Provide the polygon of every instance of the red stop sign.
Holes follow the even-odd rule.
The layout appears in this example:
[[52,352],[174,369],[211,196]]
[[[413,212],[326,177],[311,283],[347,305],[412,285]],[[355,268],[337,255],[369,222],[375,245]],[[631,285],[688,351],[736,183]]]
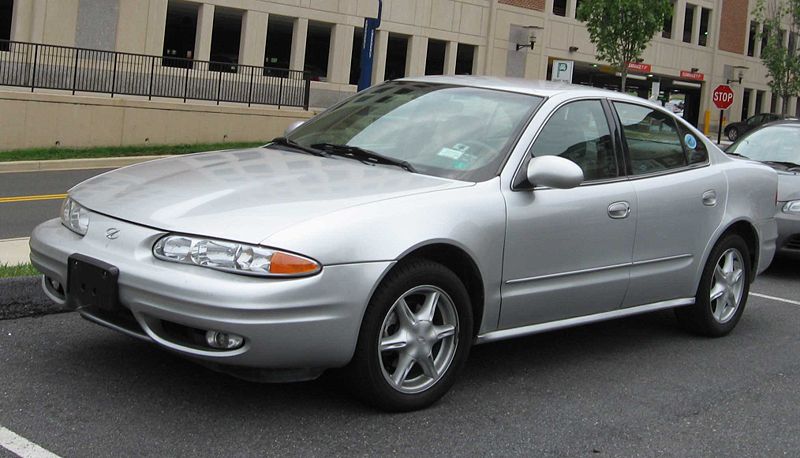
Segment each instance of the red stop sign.
[[727,109],[733,104],[734,100],[734,93],[730,86],[722,84],[716,87],[712,94],[712,98],[713,102],[718,109],[723,110]]

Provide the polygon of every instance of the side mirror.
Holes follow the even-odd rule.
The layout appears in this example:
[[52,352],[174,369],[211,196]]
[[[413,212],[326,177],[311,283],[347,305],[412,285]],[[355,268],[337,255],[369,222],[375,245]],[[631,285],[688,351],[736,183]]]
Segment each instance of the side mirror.
[[528,165],[527,174],[528,181],[535,186],[543,186],[560,189],[569,189],[577,187],[584,181],[584,177],[582,169],[575,163],[567,159],[557,156],[542,156],[532,158]]
[[292,123],[285,129],[284,133],[284,137],[286,137],[293,131],[306,122],[304,121],[296,121]]

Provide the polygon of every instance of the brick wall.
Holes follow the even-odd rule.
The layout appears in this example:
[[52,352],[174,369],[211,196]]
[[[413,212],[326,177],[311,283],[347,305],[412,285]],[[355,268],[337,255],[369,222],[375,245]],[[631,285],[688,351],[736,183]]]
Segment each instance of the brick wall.
[[504,4],[540,11],[545,11],[545,0],[499,0],[499,3]]
[[719,39],[719,49],[725,51],[741,54],[744,54],[749,25],[747,21],[749,6],[749,0],[724,0],[722,3],[722,12]]

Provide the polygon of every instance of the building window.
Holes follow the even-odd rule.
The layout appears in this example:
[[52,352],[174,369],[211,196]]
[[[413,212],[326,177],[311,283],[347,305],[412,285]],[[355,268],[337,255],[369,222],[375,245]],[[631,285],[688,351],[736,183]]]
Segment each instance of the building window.
[[701,9],[699,36],[698,41],[699,46],[707,46],[708,42],[709,32],[709,23],[711,14],[711,10],[706,8]]
[[778,104],[778,98],[777,94],[773,93],[771,97],[770,104],[770,108],[769,112],[772,113],[776,113]]
[[328,65],[330,52],[332,25],[330,24],[315,22],[309,22],[307,36],[305,52],[305,63],[304,70],[309,73],[312,80],[319,81],[327,81],[328,77]]
[[209,65],[209,70],[213,71],[236,72],[238,67],[242,26],[242,22],[244,11],[226,8],[216,7],[214,14],[214,19],[211,44],[210,59],[214,64]]
[[751,21],[750,24],[748,43],[747,55],[751,57],[755,56],[755,51],[756,39],[758,28],[758,23],[754,21]]
[[445,56],[447,43],[445,41],[429,39],[427,47],[427,53],[425,71],[425,75],[443,75],[445,72]]
[[761,45],[760,49],[763,54],[763,51],[767,46],[770,33],[770,27],[765,24],[762,29],[761,38]]
[[744,89],[743,92],[741,115],[740,119],[743,121],[747,119],[748,117],[749,104],[753,90],[749,89]]
[[472,75],[474,70],[474,63],[477,46],[459,43],[457,48],[456,69],[455,71],[456,75]]
[[577,13],[583,0],[575,0],[576,7],[575,10],[575,17],[577,18],[578,13]]
[[177,1],[170,1],[168,4],[163,52],[163,56],[174,58],[162,60],[164,66],[187,68],[191,66],[191,62],[182,59],[193,59],[194,56],[199,5]]
[[796,33],[795,32],[791,32],[789,33],[788,44],[788,48],[789,52],[793,54],[796,49],[797,37]]
[[364,28],[355,28],[353,41],[350,72],[349,83],[354,85],[358,84],[360,78],[361,66],[361,56],[364,37]]
[[667,39],[671,39],[672,37],[673,21],[673,17],[675,13],[675,4],[674,0],[673,0],[671,6],[672,10],[670,14],[665,17],[662,30],[662,37]]
[[385,75],[385,80],[392,80],[404,77],[406,72],[406,65],[408,45],[408,36],[389,33],[386,58]]
[[692,43],[692,30],[693,32],[695,6],[687,4],[685,10],[683,34],[682,40],[686,43]]
[[763,110],[763,102],[765,94],[765,91],[758,90],[756,91],[755,114],[760,114]]
[[[13,0],[0,0],[0,40],[11,40],[11,32],[13,8]],[[0,51],[8,50],[7,44],[0,44]]]
[[565,15],[566,17],[567,9],[567,0],[554,0],[553,5],[553,14],[564,17]]
[[268,20],[265,57],[265,76],[286,76],[290,67],[291,50],[292,44],[294,25],[294,19],[275,15],[270,15]]

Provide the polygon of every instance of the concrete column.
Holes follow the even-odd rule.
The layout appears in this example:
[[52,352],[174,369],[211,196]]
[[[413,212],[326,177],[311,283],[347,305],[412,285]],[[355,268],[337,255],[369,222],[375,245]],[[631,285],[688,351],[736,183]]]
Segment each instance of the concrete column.
[[677,0],[675,7],[675,13],[673,19],[673,23],[674,31],[673,38],[678,42],[682,42],[683,35],[683,31],[685,20],[685,16],[686,0]]
[[[693,18],[692,39],[692,44],[698,44],[699,40],[701,20],[702,7],[698,5],[695,5]],[[707,42],[707,46],[710,46],[710,43]]]
[[33,0],[31,21],[29,38],[31,42],[42,43],[44,38],[47,0]]
[[145,35],[145,47],[144,54],[161,56],[163,53],[167,11],[168,7],[168,0],[150,0],[147,15],[147,19]]
[[796,97],[791,97],[788,104],[786,116],[793,116],[796,114],[797,108],[798,98]]
[[758,113],[765,113],[770,112],[772,97],[772,93],[770,90],[766,90],[763,97],[762,104]]
[[756,90],[751,90],[750,95],[747,112],[747,117],[753,116],[756,112],[757,108],[756,106],[757,92]]
[[[486,57],[486,46],[474,46],[473,64],[472,68],[471,75],[476,75],[480,74],[479,71],[480,68],[484,68],[484,64]],[[546,64],[546,58],[545,60],[545,66]]]
[[385,71],[387,54],[389,33],[383,30],[378,30],[376,33],[374,48],[373,58],[372,85],[385,81]]
[[245,65],[260,66],[264,66],[268,17],[268,13],[249,10],[243,16],[241,33],[239,57],[239,62]]
[[449,41],[446,45],[445,56],[445,62],[444,75],[453,75],[455,74],[457,55],[458,42]]
[[308,19],[304,18],[296,18],[294,23],[290,59],[290,70],[304,70],[305,66],[305,53],[308,31]]
[[199,7],[197,23],[197,30],[196,34],[194,60],[209,61],[210,57],[212,42],[213,28],[215,9],[214,5],[204,3]]
[[407,52],[405,70],[406,68],[405,76],[422,76],[425,72],[425,66],[427,55],[427,49],[428,37],[414,35],[409,38],[409,42]]
[[577,4],[577,0],[571,0],[568,2],[566,15],[570,18],[575,18],[576,16]]
[[16,41],[30,41],[29,35],[30,35],[31,16],[33,7],[33,0],[16,0],[13,5],[11,31],[10,39]]
[[355,27],[342,24],[337,24],[332,27],[330,49],[328,63],[328,80],[334,83],[349,84],[352,56],[352,48],[353,44]]

